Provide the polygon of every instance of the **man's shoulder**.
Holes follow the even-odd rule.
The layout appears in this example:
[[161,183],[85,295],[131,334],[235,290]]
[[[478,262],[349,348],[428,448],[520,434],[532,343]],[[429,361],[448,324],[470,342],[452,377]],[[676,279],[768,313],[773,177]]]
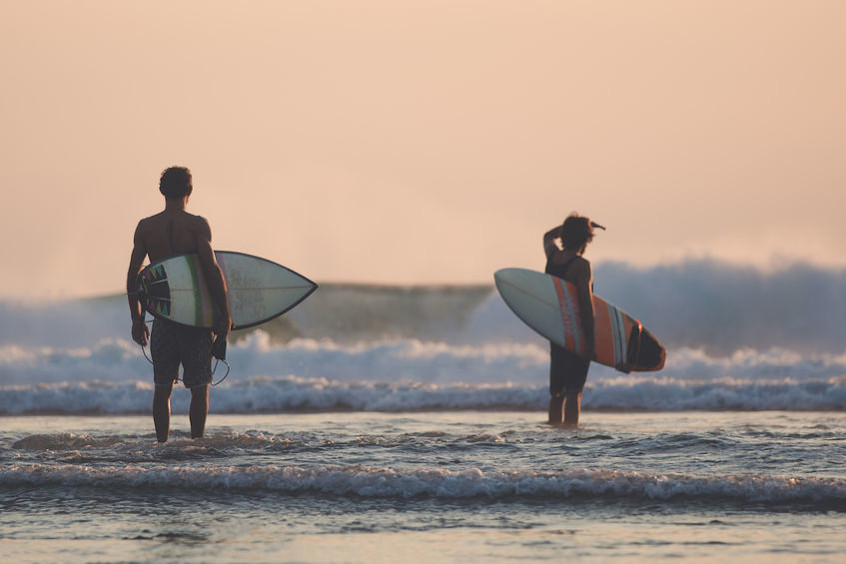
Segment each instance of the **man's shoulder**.
[[139,220],[137,225],[138,229],[145,229],[150,227],[156,223],[158,219],[161,215],[161,213],[155,214],[151,216],[145,217]]
[[185,216],[186,222],[194,230],[206,231],[210,229],[209,223],[203,216],[197,215],[192,214],[185,212]]
[[182,224],[194,226],[197,225],[207,225],[208,223],[206,219],[199,215],[192,214],[186,211],[182,211],[175,215],[164,212],[160,212],[151,216],[144,218],[139,221],[139,225],[143,224],[146,225],[156,224],[163,221],[175,221]]
[[586,273],[590,273],[591,269],[591,265],[589,261],[582,256],[578,255],[573,258],[572,267],[573,271],[577,272]]
[[588,279],[592,279],[592,267],[590,261],[582,257],[578,257],[582,260],[576,261],[579,263],[578,267],[581,273]]

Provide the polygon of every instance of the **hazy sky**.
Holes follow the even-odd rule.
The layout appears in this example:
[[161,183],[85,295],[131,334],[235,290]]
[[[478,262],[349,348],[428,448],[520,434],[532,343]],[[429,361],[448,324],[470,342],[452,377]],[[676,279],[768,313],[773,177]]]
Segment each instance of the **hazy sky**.
[[493,270],[506,266],[543,267],[541,235],[575,209],[608,226],[588,251],[592,260],[620,259],[647,265],[701,255],[769,266],[775,260],[800,258],[827,265],[846,266],[846,32],[846,1],[530,1],[464,0],[152,2],[0,0],[0,178],[4,211],[0,229],[0,296],[62,297],[122,291],[135,222],[163,208],[157,185],[161,170],[176,163],[193,169],[195,191],[188,208],[211,221],[215,248],[249,252],[280,262],[319,282],[491,282]]

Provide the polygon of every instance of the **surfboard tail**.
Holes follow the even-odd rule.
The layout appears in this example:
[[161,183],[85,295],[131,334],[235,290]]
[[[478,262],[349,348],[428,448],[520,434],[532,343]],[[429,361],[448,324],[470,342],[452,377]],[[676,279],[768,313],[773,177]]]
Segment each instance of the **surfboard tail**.
[[[659,371],[665,366],[667,351],[654,335],[646,329],[640,326],[637,337],[636,338],[637,342],[633,349],[628,349],[632,356],[630,367],[630,371],[644,372],[649,371]],[[633,330],[631,339],[635,339],[635,331]]]

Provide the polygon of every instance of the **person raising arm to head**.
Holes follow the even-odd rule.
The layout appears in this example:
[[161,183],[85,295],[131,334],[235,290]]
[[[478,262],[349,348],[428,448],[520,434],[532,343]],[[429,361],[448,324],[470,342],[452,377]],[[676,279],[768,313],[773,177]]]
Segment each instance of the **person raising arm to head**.
[[[594,228],[605,228],[573,212],[561,225],[552,228],[544,234],[543,243],[547,260],[545,272],[572,283],[577,287],[579,315],[586,345],[584,355],[581,356],[551,342],[549,423],[556,425],[577,426],[580,414],[580,403],[590,363],[595,351],[594,326],[594,309],[592,295],[593,282],[591,264],[583,256],[594,235]],[[555,241],[560,239],[561,249]]]

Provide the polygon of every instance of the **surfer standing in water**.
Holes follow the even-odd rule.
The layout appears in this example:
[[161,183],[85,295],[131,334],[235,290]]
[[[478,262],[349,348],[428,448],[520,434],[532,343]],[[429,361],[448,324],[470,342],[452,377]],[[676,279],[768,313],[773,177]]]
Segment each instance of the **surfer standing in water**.
[[[594,355],[594,308],[592,298],[593,281],[590,263],[582,256],[594,235],[594,228],[605,228],[574,212],[560,225],[545,233],[543,239],[544,248],[547,259],[545,272],[572,283],[577,286],[579,313],[586,343],[584,357],[551,342],[549,424],[573,427],[578,425],[582,392],[585,384],[590,363]],[[556,243],[560,238],[562,249]]]
[[140,345],[145,347],[149,339],[153,364],[155,389],[152,408],[157,440],[162,444],[168,440],[170,417],[170,399],[174,382],[179,380],[179,364],[183,365],[183,384],[192,391],[189,415],[192,438],[201,438],[204,434],[209,402],[209,386],[211,382],[212,332],[207,329],[184,326],[162,319],[155,319],[151,338],[136,290],[136,281],[146,256],[152,262],[176,254],[197,253],[212,297],[219,311],[224,312],[223,321],[213,331],[217,339],[226,339],[232,324],[223,275],[211,246],[211,231],[208,222],[202,217],[190,214],[185,211],[192,188],[192,177],[189,169],[182,167],[171,167],[162,172],[158,189],[165,198],[165,209],[156,215],[140,220],[135,231],[127,279],[127,291],[132,321],[132,339]]

